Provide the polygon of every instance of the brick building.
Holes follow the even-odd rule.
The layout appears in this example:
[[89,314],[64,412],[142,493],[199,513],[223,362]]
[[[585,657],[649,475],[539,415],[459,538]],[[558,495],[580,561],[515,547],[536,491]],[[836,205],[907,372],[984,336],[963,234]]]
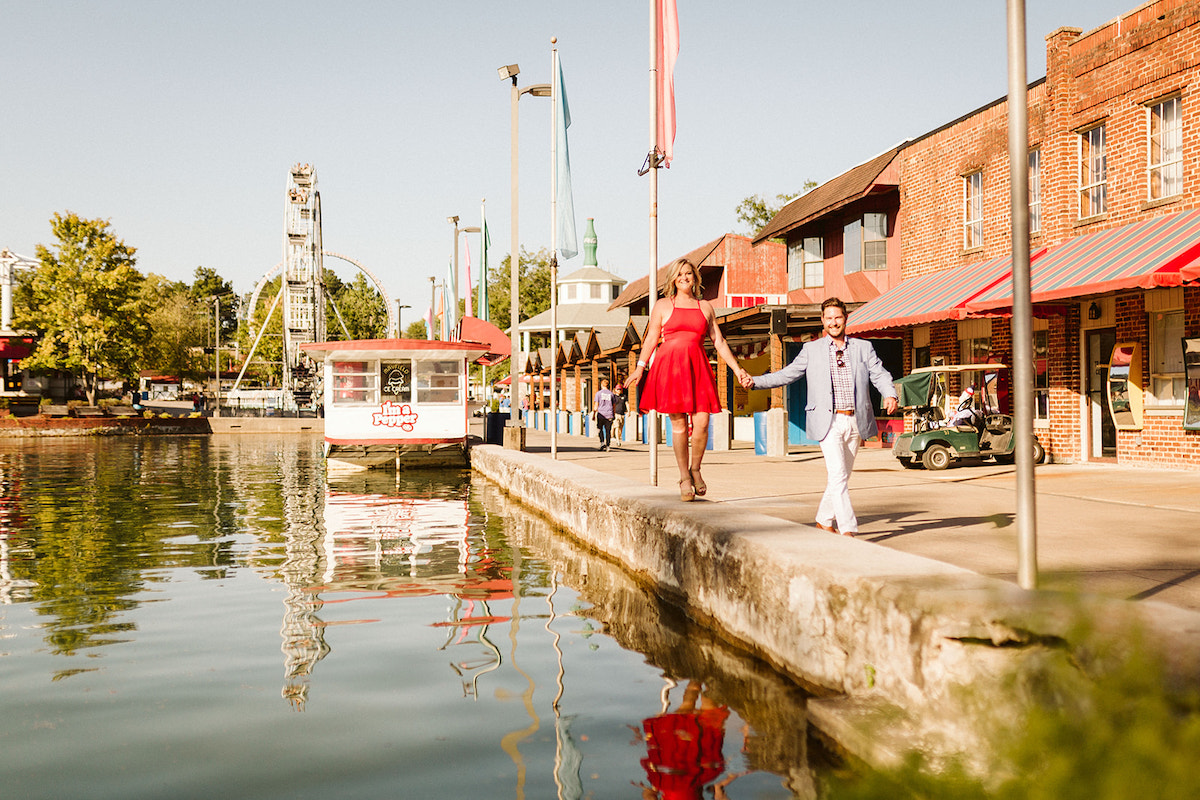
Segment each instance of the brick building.
[[[1036,376],[1035,431],[1053,459],[1067,461],[1117,461],[1124,464],[1200,468],[1200,412],[1200,0],[1159,0],[1147,3],[1091,31],[1062,27],[1047,37],[1046,77],[1028,86],[1031,265]],[[819,243],[825,248],[824,285],[839,266],[849,280],[866,269],[868,223],[877,253],[897,254],[901,281],[850,315],[851,333],[902,341],[904,371],[940,359],[949,364],[1012,359],[1009,176],[1006,99],[1000,99],[900,146],[856,208],[831,208],[765,232],[783,236],[804,269]],[[829,253],[859,238],[865,242],[862,262],[830,264]]]

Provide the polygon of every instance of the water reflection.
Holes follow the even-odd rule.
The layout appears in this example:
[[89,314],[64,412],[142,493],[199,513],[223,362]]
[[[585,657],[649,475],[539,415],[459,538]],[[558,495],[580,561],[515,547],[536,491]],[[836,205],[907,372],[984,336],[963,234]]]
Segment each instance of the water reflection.
[[[479,676],[500,667],[500,651],[487,637],[489,626],[509,621],[510,617],[493,615],[488,602],[513,598],[511,567],[473,530],[466,492],[465,472],[432,472],[398,474],[377,473],[331,478],[323,499],[322,527],[300,525],[287,535],[287,560],[282,571],[288,589],[282,630],[285,671],[284,697],[302,711],[309,693],[309,678],[316,664],[331,651],[323,633],[330,624],[318,615],[326,605],[420,597],[443,597],[451,601],[446,618],[430,624],[448,631],[440,650],[453,649],[460,654],[449,665],[462,681],[464,696],[476,695]],[[376,618],[351,618],[338,621],[341,625],[377,622]],[[448,487],[456,487],[459,496],[445,496]]]
[[[461,471],[360,475],[326,481],[318,439],[225,438],[0,442],[0,664],[7,676],[0,700],[0,746],[6,751],[6,782],[15,796],[194,797],[217,761],[229,797],[468,797],[697,797],[702,790],[731,797],[816,796],[800,690],[758,661],[730,648],[635,583],[625,572],[574,545],[486,482]],[[95,744],[121,741],[119,755]]]
[[[648,770],[640,782],[648,797],[698,797],[702,787],[713,793],[731,791],[730,783],[749,773],[760,773],[747,779],[761,792],[764,772],[781,776],[785,787],[795,797],[814,797],[818,794],[814,766],[826,769],[830,756],[822,751],[810,752],[805,711],[806,694],[799,686],[750,655],[729,646],[639,584],[625,570],[586,551],[574,541],[555,532],[544,520],[528,514],[516,514],[512,501],[476,477],[479,493],[494,512],[510,520],[509,537],[522,549],[555,566],[563,583],[572,586],[589,606],[581,611],[602,624],[604,632],[624,647],[643,654],[648,662],[661,670],[663,682],[659,706],[644,713],[640,727],[630,726],[644,747],[652,730],[663,724],[652,720],[695,711],[707,715],[706,724],[734,708],[737,717],[723,719],[722,735],[742,743],[733,759],[724,743],[722,760],[738,764],[715,777],[711,771],[715,766],[713,738],[685,758],[690,767],[663,783],[649,773],[657,769],[662,776],[674,769],[661,752],[643,751],[643,763]],[[667,792],[683,774],[688,794]],[[673,697],[678,705],[671,711]]]

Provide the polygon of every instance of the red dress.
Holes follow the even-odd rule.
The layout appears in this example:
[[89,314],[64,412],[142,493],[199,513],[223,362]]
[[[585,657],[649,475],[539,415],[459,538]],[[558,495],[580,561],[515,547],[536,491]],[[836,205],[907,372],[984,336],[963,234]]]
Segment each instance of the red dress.
[[701,309],[675,307],[662,327],[662,341],[654,352],[648,375],[641,390],[639,405],[643,412],[653,410],[663,413],[687,413],[704,412],[715,413],[721,410],[714,376],[702,343],[708,330],[708,322]]

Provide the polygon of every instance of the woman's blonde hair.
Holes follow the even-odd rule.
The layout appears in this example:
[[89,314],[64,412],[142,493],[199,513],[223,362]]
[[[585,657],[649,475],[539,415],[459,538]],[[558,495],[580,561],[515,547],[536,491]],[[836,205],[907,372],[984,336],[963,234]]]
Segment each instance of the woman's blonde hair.
[[697,299],[701,299],[703,295],[703,287],[700,273],[696,265],[686,258],[678,258],[670,265],[665,293],[665,297],[674,297],[677,293],[675,282],[681,272],[685,269],[690,269],[693,275],[694,281],[693,295]]

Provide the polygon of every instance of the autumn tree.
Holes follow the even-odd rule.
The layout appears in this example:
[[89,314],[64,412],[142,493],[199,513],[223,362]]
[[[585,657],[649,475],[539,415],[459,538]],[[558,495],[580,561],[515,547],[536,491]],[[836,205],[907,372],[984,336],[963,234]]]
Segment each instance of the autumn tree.
[[144,351],[143,367],[181,378],[195,379],[205,372],[205,365],[201,362],[203,346],[211,335],[212,324],[204,304],[193,297],[190,287],[181,282],[171,281],[151,273],[144,280],[142,290],[143,307],[147,309],[148,334]]
[[56,242],[49,247],[39,244],[36,249],[39,266],[29,275],[18,294],[15,318],[16,326],[35,329],[41,337],[35,351],[22,362],[23,367],[34,372],[67,371],[83,380],[89,403],[94,404],[100,376],[130,380],[136,378],[143,347],[147,338],[146,311],[141,290],[144,278],[135,267],[135,250],[113,235],[109,220],[87,220],[70,211],[52,217],[51,230]]

